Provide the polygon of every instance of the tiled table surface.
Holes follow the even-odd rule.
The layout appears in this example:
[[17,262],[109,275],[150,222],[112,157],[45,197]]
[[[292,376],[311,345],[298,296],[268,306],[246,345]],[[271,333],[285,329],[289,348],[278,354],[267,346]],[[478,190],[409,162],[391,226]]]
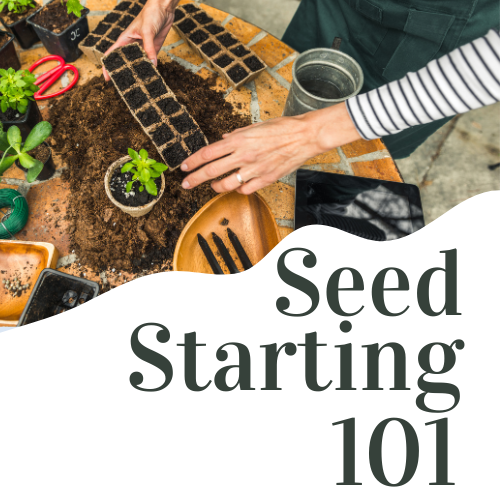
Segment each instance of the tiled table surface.
[[[217,89],[225,92],[227,101],[238,104],[238,111],[251,116],[253,121],[263,121],[281,116],[292,79],[292,65],[298,54],[279,40],[261,29],[229,14],[206,5],[199,4],[209,15],[223,24],[232,33],[249,46],[265,61],[269,68],[254,81],[238,90],[232,90],[222,78],[218,77],[214,85]],[[56,157],[57,171],[53,178],[47,181],[39,181],[29,184],[24,180],[24,173],[16,167],[11,167],[0,180],[0,188],[15,188],[27,197],[30,209],[30,217],[26,227],[16,238],[27,241],[42,241],[52,243],[58,248],[61,257],[58,266],[65,266],[64,272],[79,274],[80,270],[76,264],[68,266],[78,259],[72,251],[65,221],[61,220],[66,211],[69,188],[60,177],[65,165]],[[401,175],[381,140],[368,141],[358,141],[318,156],[308,161],[304,168],[315,170],[402,182]],[[294,176],[289,176],[259,192],[271,207],[283,238],[292,231],[294,212]],[[195,73],[207,78],[214,74],[209,67],[172,29],[164,43],[160,57],[166,60],[174,60]],[[89,22],[91,31],[116,4],[118,0],[86,0],[85,4],[90,9]],[[83,55],[74,64],[80,71],[79,86],[102,72]],[[40,44],[29,50],[18,50],[23,68],[27,68],[48,53]],[[86,277],[115,286],[135,276],[117,274],[111,271],[98,275],[87,270]],[[42,101],[39,105],[45,118],[51,101]],[[40,72],[44,72],[56,64],[51,62],[40,68]],[[62,82],[65,86],[71,77],[65,76]],[[181,4],[190,2],[181,0]],[[58,213],[54,213],[54,205]]]

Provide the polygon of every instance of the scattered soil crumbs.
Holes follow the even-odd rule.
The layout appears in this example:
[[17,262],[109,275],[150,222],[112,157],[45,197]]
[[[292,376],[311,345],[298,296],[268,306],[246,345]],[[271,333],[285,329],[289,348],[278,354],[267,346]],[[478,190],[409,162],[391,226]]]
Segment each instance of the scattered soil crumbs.
[[66,4],[66,1],[64,4],[59,1],[55,1],[47,5],[32,19],[36,24],[45,28],[54,33],[62,33],[67,28],[76,22],[78,19],[73,13],[68,15]]
[[[153,144],[130,113],[112,83],[105,83],[102,77],[97,77],[57,100],[52,106],[49,120],[53,125],[52,144],[68,167],[63,174],[65,180],[69,181],[68,215],[71,246],[79,257],[82,266],[88,266],[98,273],[107,270],[140,273],[155,266],[157,270],[169,268],[179,235],[191,217],[216,194],[207,183],[188,192],[179,186],[184,175],[178,170],[166,173],[165,193],[149,214],[139,218],[132,218],[113,205],[106,195],[103,182],[106,171],[112,163],[127,154],[127,148],[145,149],[158,161],[162,161]],[[212,83],[188,71],[175,62],[167,63],[159,62],[158,68],[166,82],[199,125],[210,143],[220,140],[224,134],[251,123],[250,118],[235,113],[232,105],[224,100],[223,93],[210,89]]]

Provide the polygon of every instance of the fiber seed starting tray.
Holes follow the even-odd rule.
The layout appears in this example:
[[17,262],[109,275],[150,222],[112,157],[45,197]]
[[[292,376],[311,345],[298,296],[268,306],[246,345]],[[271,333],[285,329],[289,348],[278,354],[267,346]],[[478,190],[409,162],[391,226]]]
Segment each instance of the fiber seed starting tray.
[[124,30],[128,27],[141,11],[147,0],[132,0],[130,1],[123,1],[116,6],[111,12],[107,14],[91,33],[90,33],[80,42],[79,47],[86,56],[97,66],[101,66],[101,60],[107,50],[113,45]]
[[117,49],[103,58],[102,62],[118,91],[130,110],[145,132],[150,137],[166,164],[173,170],[179,166],[186,158],[208,144],[206,137],[184,106],[179,103],[171,89],[167,86],[157,69],[151,62],[138,42]]
[[176,9],[175,13],[174,26],[179,35],[211,66],[228,81],[229,85],[236,89],[256,78],[268,66],[252,50],[242,43],[224,28],[221,24],[210,17],[205,11],[193,4],[184,4]]

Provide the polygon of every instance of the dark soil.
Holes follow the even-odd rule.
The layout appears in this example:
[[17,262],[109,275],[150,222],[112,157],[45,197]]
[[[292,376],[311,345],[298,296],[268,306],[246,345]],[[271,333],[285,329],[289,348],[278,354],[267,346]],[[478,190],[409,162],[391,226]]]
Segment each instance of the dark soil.
[[135,83],[135,79],[130,69],[127,68],[112,76],[114,79],[119,89],[123,91],[129,88]]
[[40,8],[40,5],[35,4],[35,7],[29,8],[26,12],[18,14],[8,11],[8,7],[4,9],[0,16],[5,26],[10,26],[28,17],[33,14],[36,10]]
[[219,67],[224,68],[231,64],[231,63],[235,60],[226,54],[225,54],[214,60],[214,63],[219,66]]
[[196,21],[201,24],[205,24],[209,23],[213,21],[214,20],[210,17],[204,12],[201,12],[193,16]]
[[168,116],[177,112],[181,109],[180,104],[174,99],[170,97],[167,98],[162,100],[156,103],[158,107],[162,110],[163,113]]
[[111,42],[105,39],[102,39],[100,43],[96,46],[96,50],[101,51],[99,52],[105,53],[113,44],[113,42]]
[[116,22],[121,16],[121,15],[115,12],[112,12],[105,16],[106,17],[102,20],[106,23],[110,23],[112,24]]
[[16,70],[20,69],[20,63],[16,53],[15,45],[13,41],[8,45],[7,44],[11,39],[10,35],[4,34],[0,34],[0,49],[2,52],[0,58],[0,68],[7,69],[12,68]]
[[220,223],[220,225],[224,226],[228,226],[229,224],[229,220],[225,218],[224,217]]
[[233,49],[231,49],[231,52],[238,57],[243,57],[251,52],[247,50],[241,45]]
[[43,163],[47,162],[50,159],[51,155],[51,148],[42,143],[40,145],[33,149],[28,152],[29,155]]
[[[128,182],[132,180],[132,173],[130,172],[121,173],[120,168],[116,168],[112,176],[110,182],[110,189],[114,199],[123,205],[131,207],[140,207],[150,203],[158,197],[150,195],[145,189],[141,192],[139,191],[140,183],[136,180],[130,192],[126,194],[126,186]],[[161,177],[159,177],[155,179],[154,178],[158,193],[160,193],[161,187]]]
[[189,18],[183,21],[184,22],[179,23],[178,28],[184,33],[189,33],[194,29],[195,29],[197,25],[196,24],[192,19]]
[[191,13],[196,12],[200,10],[201,9],[192,4],[186,4],[188,5],[184,5],[183,7],[186,12]]
[[263,65],[256,56],[252,56],[247,58],[243,61],[246,66],[252,71],[254,72],[258,71],[264,67]]
[[148,61],[143,61],[133,66],[135,72],[140,79],[145,80],[146,80],[157,75],[155,71],[152,63]]
[[238,40],[228,33],[223,34],[217,37],[217,38],[222,45],[227,48],[238,43]]
[[198,45],[206,41],[209,37],[210,36],[201,29],[199,29],[193,33],[189,36],[190,40],[197,45]]
[[8,34],[4,33],[0,33],[0,49],[2,49],[5,44],[10,40],[10,36]]
[[152,107],[147,107],[146,109],[138,113],[137,117],[144,127],[148,127],[156,123],[160,123],[161,119],[156,110]]
[[141,12],[142,8],[142,7],[136,4],[137,5],[133,5],[128,11],[131,15],[136,16]]
[[227,72],[229,77],[236,83],[240,82],[242,80],[248,76],[249,74],[240,64],[237,65],[233,67]]
[[125,98],[131,109],[135,111],[145,105],[149,101],[146,95],[140,88],[136,88],[123,95]]
[[187,152],[182,148],[181,144],[177,143],[169,147],[162,152],[165,157],[168,165],[171,165],[175,167],[179,165],[189,156]]
[[205,28],[210,34],[215,35],[224,31],[224,28],[218,25],[214,24],[213,25],[205,26]]
[[192,129],[196,129],[196,125],[187,113],[184,113],[180,115],[170,118],[170,121],[177,131],[181,134],[185,133]]
[[174,134],[170,128],[165,124],[163,124],[155,130],[151,135],[154,143],[159,147],[163,146],[174,138]]
[[106,69],[109,71],[113,71],[125,65],[125,62],[118,52],[113,51],[107,58],[106,61]]
[[[127,148],[146,149],[155,160],[163,162],[153,144],[130,113],[113,84],[104,82],[103,77],[96,77],[87,83],[76,87],[73,91],[54,101],[50,110],[49,122],[55,127],[50,140],[67,168],[62,176],[70,186],[68,213],[71,247],[79,255],[81,264],[99,271],[114,267],[118,270],[140,272],[154,264],[165,269],[170,265],[177,240],[183,228],[194,214],[216,194],[207,183],[187,192],[180,187],[184,174],[178,170],[165,173],[166,186],[164,194],[149,214],[139,218],[132,218],[113,205],[105,193],[103,181],[108,167],[115,161],[127,154]],[[236,114],[231,104],[223,100],[223,93],[209,88],[213,83],[191,73],[176,63],[159,62],[158,69],[165,81],[198,124],[210,143],[220,140],[223,134],[251,124],[250,118]]]
[[[9,107],[4,114],[0,109],[0,122],[4,123],[7,122],[15,122],[22,121],[25,115],[21,114],[17,111],[13,110]],[[18,116],[15,115],[20,115]]]
[[125,29],[126,28],[131,24],[134,19],[132,16],[127,15],[122,18],[122,20],[117,25]]
[[86,47],[91,47],[101,40],[101,38],[97,36],[92,35],[88,35],[85,39],[84,44],[82,44]]
[[193,154],[204,147],[206,145],[203,136],[200,132],[197,132],[192,135],[186,138],[185,141],[186,144],[190,150],[191,154]]
[[124,30],[122,28],[118,27],[115,27],[107,36],[108,38],[113,41],[116,42],[119,37]]
[[94,30],[93,33],[97,35],[104,35],[110,29],[111,25],[103,22],[100,22]]
[[176,9],[174,17],[174,22],[176,22],[185,17],[185,13],[177,9]]
[[221,51],[221,49],[217,44],[212,41],[210,41],[202,46],[201,49],[208,57],[211,57]]
[[155,99],[158,98],[167,93],[167,89],[165,85],[162,80],[158,79],[146,85],[146,89],[151,97],[151,98]]
[[128,60],[132,62],[133,61],[143,56],[143,54],[139,47],[135,45],[129,45],[122,48],[122,52]]
[[122,12],[126,11],[131,6],[131,2],[122,2],[116,6],[114,10]]
[[65,1],[63,5],[59,0],[55,0],[41,9],[39,13],[33,18],[33,22],[42,27],[56,34],[61,33],[79,19],[73,14],[68,15]]

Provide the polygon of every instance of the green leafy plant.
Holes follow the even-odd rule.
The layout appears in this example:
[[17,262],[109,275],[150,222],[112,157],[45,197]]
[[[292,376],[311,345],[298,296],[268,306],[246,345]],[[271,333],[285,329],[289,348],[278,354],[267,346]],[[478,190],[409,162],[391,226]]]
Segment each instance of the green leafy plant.
[[26,112],[29,100],[34,101],[33,95],[40,87],[35,85],[36,77],[27,70],[20,70],[16,72],[12,67],[7,70],[0,68],[0,110],[4,113],[10,108],[17,111],[22,114]]
[[139,180],[140,184],[139,191],[142,192],[145,188],[150,195],[157,196],[157,188],[154,179],[160,177],[162,172],[167,170],[169,166],[157,162],[153,159],[148,159],[148,152],[142,148],[138,153],[129,147],[128,152],[133,161],[124,164],[121,170],[122,173],[128,172],[132,172],[133,176],[131,181],[126,184],[126,193],[130,192],[135,182]]
[[30,8],[35,7],[35,3],[31,0],[0,0],[0,12],[2,12],[6,6],[9,11],[13,12],[17,14],[21,14],[25,12]]
[[52,131],[52,125],[48,122],[42,121],[33,128],[23,144],[20,129],[16,126],[10,126],[7,132],[3,132],[3,124],[0,128],[0,149],[2,156],[0,162],[0,177],[18,158],[21,165],[28,170],[26,178],[28,182],[33,182],[37,177],[43,168],[44,164],[40,161],[32,157],[27,153],[38,146],[49,137]]
[[[84,8],[82,4],[81,4],[79,0],[67,0],[66,5],[68,14],[69,16],[72,12],[77,18],[81,17],[81,12]],[[64,4],[64,0],[61,0],[61,4],[65,5]]]

